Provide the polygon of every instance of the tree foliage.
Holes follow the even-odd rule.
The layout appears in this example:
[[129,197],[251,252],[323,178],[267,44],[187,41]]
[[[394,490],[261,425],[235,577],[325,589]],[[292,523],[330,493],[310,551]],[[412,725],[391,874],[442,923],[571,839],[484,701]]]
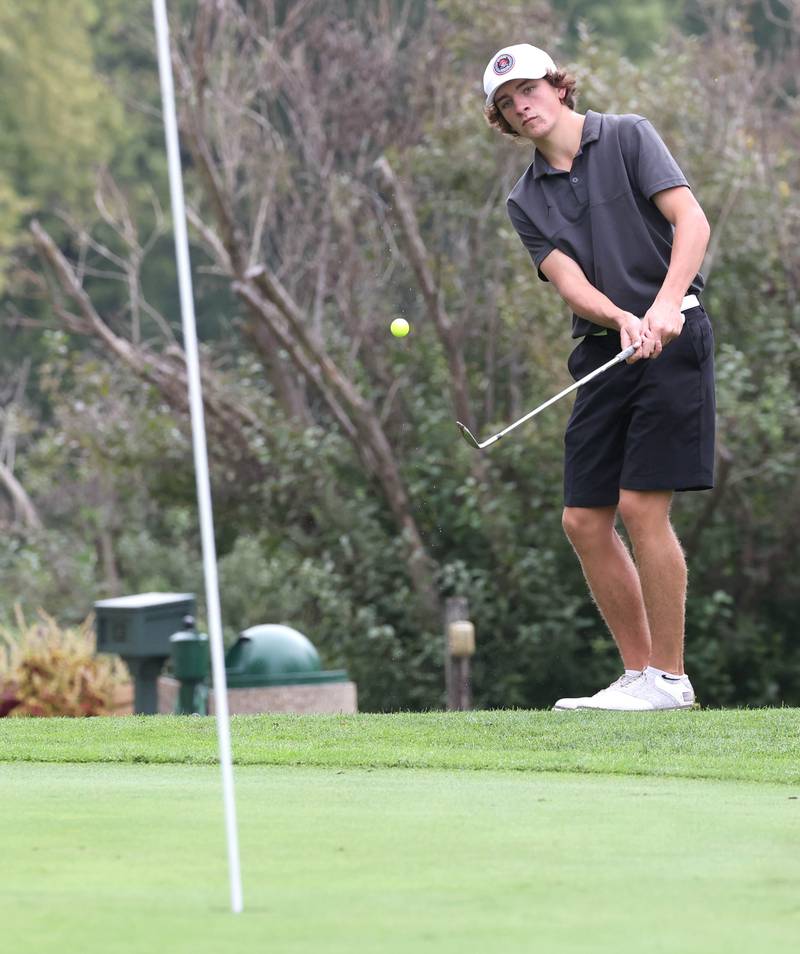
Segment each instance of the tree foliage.
[[34,3],[6,0],[0,9],[0,86],[4,92],[0,104],[0,126],[3,130],[4,147],[0,156],[0,249],[8,250],[24,213],[61,203],[78,214],[89,209],[95,168],[107,161],[121,125],[120,106],[107,96],[105,85],[95,71],[90,32],[98,11],[92,0],[38,0]]

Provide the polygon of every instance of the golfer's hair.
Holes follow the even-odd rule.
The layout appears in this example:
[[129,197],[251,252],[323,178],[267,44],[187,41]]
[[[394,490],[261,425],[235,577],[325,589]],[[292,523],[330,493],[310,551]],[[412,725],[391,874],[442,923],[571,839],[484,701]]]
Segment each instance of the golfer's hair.
[[[545,77],[548,83],[556,89],[562,89],[566,90],[563,102],[570,109],[574,110],[576,105],[577,93],[576,89],[577,81],[573,75],[563,70],[558,70],[554,72],[548,72]],[[515,132],[496,106],[493,104],[484,108],[484,115],[489,126],[502,134],[518,140],[520,135]]]

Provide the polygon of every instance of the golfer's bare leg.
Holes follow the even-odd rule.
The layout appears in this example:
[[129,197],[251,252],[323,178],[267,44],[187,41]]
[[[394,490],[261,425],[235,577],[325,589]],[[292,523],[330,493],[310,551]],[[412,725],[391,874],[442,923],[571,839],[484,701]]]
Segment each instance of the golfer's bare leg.
[[600,612],[615,640],[626,669],[643,669],[650,660],[651,640],[639,576],[630,554],[614,527],[616,514],[616,507],[590,508],[566,507],[563,514],[564,529],[578,556],[591,593]]
[[684,554],[670,522],[669,514],[672,492],[651,492],[622,490],[620,494],[619,513],[625,525],[632,544],[648,620],[652,646],[649,664],[664,671],[679,674],[684,673],[683,658],[687,569]]

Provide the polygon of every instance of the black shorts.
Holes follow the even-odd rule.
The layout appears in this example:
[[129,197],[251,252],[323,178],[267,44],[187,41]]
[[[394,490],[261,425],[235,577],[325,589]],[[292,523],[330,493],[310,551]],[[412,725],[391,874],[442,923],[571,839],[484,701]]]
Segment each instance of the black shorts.
[[[715,418],[714,373],[714,341],[710,320],[701,306],[685,312],[685,323],[680,335],[665,347],[658,359],[643,359],[632,365],[618,364],[579,389],[565,436],[564,494],[566,507],[593,507],[617,505],[620,489],[685,491],[710,489],[713,485]],[[568,366],[575,381],[601,365],[621,350],[619,333],[611,333],[583,338],[569,357]]]

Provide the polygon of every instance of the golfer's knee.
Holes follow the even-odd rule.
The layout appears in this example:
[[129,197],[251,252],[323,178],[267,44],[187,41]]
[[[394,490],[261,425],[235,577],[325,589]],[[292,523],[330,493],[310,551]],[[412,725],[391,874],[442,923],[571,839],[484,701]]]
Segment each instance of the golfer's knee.
[[562,525],[565,533],[575,549],[580,552],[606,543],[611,537],[613,530],[613,508],[597,508],[565,507],[562,516]]
[[641,534],[647,534],[661,527],[669,525],[669,510],[671,499],[671,493],[666,492],[621,491],[618,511],[629,535],[634,538]]

